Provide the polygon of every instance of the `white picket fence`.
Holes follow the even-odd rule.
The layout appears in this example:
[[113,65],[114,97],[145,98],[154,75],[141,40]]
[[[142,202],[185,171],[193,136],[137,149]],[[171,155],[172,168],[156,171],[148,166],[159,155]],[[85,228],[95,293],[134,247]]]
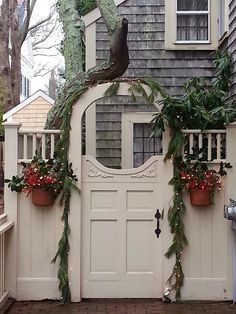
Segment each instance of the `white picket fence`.
[[[19,206],[15,194],[11,193],[9,189],[5,189],[5,208],[6,214],[0,216],[0,301],[7,296],[6,288],[9,290],[12,297],[16,297],[17,289],[22,289],[15,286],[15,282],[18,277],[19,283],[23,287],[22,279],[17,272],[17,263],[20,263],[18,258],[19,252],[18,245],[19,247],[18,238],[20,232],[24,233],[24,226],[19,227],[19,215],[25,215],[27,208],[25,204],[30,202],[24,202],[24,211],[20,212]],[[35,154],[35,152],[45,159],[53,157],[56,143],[60,135],[60,130],[19,130],[19,125],[11,123],[5,125],[7,145],[5,147],[6,158],[8,158],[5,169],[5,176],[10,177],[19,171],[18,165],[22,161],[29,162]],[[228,160],[228,158],[233,156],[232,149],[227,147],[227,138],[230,138],[229,142],[232,143],[234,128],[231,132],[230,128],[226,130],[209,130],[202,132],[199,130],[183,130],[186,138],[185,153],[192,153],[194,148],[203,148],[206,150],[201,154],[206,154],[207,159],[215,163]],[[12,228],[15,221],[13,236],[7,243],[8,249],[12,250],[12,254],[8,255],[11,264],[11,272],[7,271],[7,286],[5,289],[5,255],[4,257],[6,247],[5,236],[8,229]],[[46,212],[42,211],[42,214],[39,210],[34,214],[41,215],[37,218],[47,216],[47,220],[51,219],[52,224],[55,224],[55,219],[56,211]],[[50,227],[50,231],[45,229],[45,240],[53,232]],[[54,281],[48,283],[57,288],[57,282],[55,278],[55,284]],[[47,297],[55,298],[57,294],[53,292]],[[23,292],[17,292],[21,294],[19,298],[24,299],[24,293]],[[56,270],[50,268],[53,274]],[[233,191],[228,190],[229,196]],[[229,156],[226,155],[226,151]],[[7,214],[9,220],[7,220]],[[48,267],[52,267],[50,264]],[[27,269],[23,271],[27,272]]]
[[18,133],[19,156],[18,160],[26,162],[32,159],[34,155],[38,155],[44,159],[52,158],[54,154],[55,148],[55,140],[59,137],[60,131],[58,130],[39,130],[35,129],[29,130],[20,129]]
[[206,130],[202,132],[201,130],[182,130],[185,136],[186,142],[183,154],[192,154],[194,151],[194,149],[203,149],[203,152],[199,156],[213,163],[226,162],[226,138],[227,130]]
[[2,214],[1,216],[0,214],[0,306],[5,302],[7,297],[8,297],[8,293],[5,288],[5,240],[6,232],[13,227],[14,223],[13,221],[7,221],[7,216],[6,214]]
[[[183,154],[192,154],[194,149],[195,148],[199,149],[203,148],[205,152],[200,154],[200,158],[205,153],[205,158],[213,163],[218,163],[226,161],[226,130],[207,130],[203,131],[196,129],[197,130],[183,130],[185,137],[186,143],[184,149]],[[44,159],[47,159],[53,157],[55,149],[55,142],[58,137],[60,133],[60,130],[28,130],[20,129],[18,133],[19,153],[19,162],[23,161],[26,162],[31,160],[36,153]]]

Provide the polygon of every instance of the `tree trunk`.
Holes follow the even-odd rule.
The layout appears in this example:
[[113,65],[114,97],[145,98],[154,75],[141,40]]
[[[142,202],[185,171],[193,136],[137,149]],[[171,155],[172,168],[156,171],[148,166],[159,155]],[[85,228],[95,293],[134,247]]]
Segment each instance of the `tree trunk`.
[[[70,77],[70,80],[67,80],[62,95],[58,98],[54,107],[49,112],[45,128],[59,128],[61,124],[61,120],[63,115],[63,110],[65,101],[64,100],[67,96],[73,94],[76,102],[76,92],[84,87],[95,85],[99,81],[105,81],[112,80],[122,75],[126,70],[129,64],[129,58],[127,42],[128,22],[125,18],[122,19],[116,6],[113,0],[98,0],[98,5],[110,35],[110,59],[101,65],[91,69],[84,74],[80,72],[78,73],[74,72],[73,74],[68,76],[66,72],[66,77]],[[73,22],[72,19],[64,18],[62,21],[69,23]],[[72,31],[72,35],[66,33],[65,38],[70,38],[74,35]],[[64,30],[69,30],[73,27],[63,26]],[[70,10],[66,10],[63,14],[69,14]],[[71,48],[72,41],[68,41]],[[65,56],[65,63],[67,63],[67,59]],[[61,3],[67,0],[60,0]],[[76,50],[74,50],[74,54],[76,55]],[[68,62],[71,64],[71,60]],[[72,60],[73,56],[71,56]]]
[[21,82],[21,47],[25,39],[28,32],[29,21],[34,7],[37,0],[25,0],[25,10],[24,18],[21,25],[19,25],[19,18],[17,8],[19,0],[2,0],[0,7],[0,87],[3,94],[1,105],[2,106],[1,111],[6,112],[12,108],[20,102]]
[[21,71],[21,48],[18,25],[18,18],[16,13],[17,5],[17,0],[3,0],[0,13],[0,85],[3,90],[4,95],[1,110],[5,112],[11,109],[20,102]]
[[13,12],[16,12],[13,14],[11,14],[11,68],[11,85],[14,92],[13,93],[13,98],[12,107],[13,107],[20,103],[21,83],[21,48],[22,44],[21,39],[21,34],[19,30],[18,18],[16,13],[17,5],[17,1],[13,1],[15,2],[13,7],[12,8]]
[[1,110],[6,111],[12,107],[13,97],[12,98],[13,92],[11,84],[11,72],[9,56],[9,32],[10,18],[9,13],[10,9],[10,5],[9,1],[4,0],[0,9],[0,86],[2,93],[1,106]]
[[64,36],[63,49],[63,53],[65,60],[65,68],[66,80],[68,81],[74,78],[75,73],[83,74],[84,56],[84,47],[83,39],[84,27],[84,23],[81,18],[80,18],[76,9],[76,4],[75,0],[58,0],[59,13],[63,26]]

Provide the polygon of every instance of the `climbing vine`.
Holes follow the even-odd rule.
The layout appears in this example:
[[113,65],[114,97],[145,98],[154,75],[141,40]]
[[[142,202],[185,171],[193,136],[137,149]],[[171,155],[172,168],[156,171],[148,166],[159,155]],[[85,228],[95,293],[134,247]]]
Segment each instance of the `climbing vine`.
[[61,219],[63,223],[63,230],[61,238],[58,245],[58,249],[55,256],[52,261],[54,264],[59,258],[59,267],[58,274],[59,284],[59,288],[62,294],[61,299],[63,303],[67,303],[71,302],[71,295],[69,283],[68,268],[68,259],[70,250],[69,239],[70,232],[69,219],[70,207],[71,193],[72,189],[78,190],[78,187],[76,185],[77,177],[73,174],[72,165],[69,161],[69,141],[71,128],[70,124],[73,107],[73,105],[78,98],[88,89],[86,88],[78,88],[77,92],[72,93],[68,93],[65,99],[65,104],[64,109],[61,114],[63,118],[62,123],[60,128],[61,132],[61,136],[57,144],[56,149],[56,153],[57,157],[60,161],[61,166],[59,180],[63,183],[62,193],[60,201],[61,206],[63,206],[63,213]]
[[[184,143],[184,136],[181,129],[196,128],[202,129],[211,128],[221,128],[228,124],[236,118],[236,113],[234,107],[234,103],[226,100],[229,87],[230,67],[230,62],[231,58],[229,54],[217,52],[215,64],[217,65],[216,77],[209,88],[201,78],[194,78],[187,82],[185,86],[185,92],[183,96],[179,98],[174,98],[167,95],[162,89],[156,81],[149,79],[143,79],[131,80],[119,79],[115,80],[105,92],[105,96],[117,96],[121,81],[129,84],[129,91],[134,100],[137,93],[147,101],[152,104],[161,96],[162,98],[157,105],[162,105],[160,111],[154,115],[152,122],[153,135],[163,133],[167,126],[170,128],[171,134],[168,150],[164,160],[173,159],[173,178],[170,182],[173,186],[174,192],[173,201],[168,212],[168,219],[173,237],[173,241],[165,255],[168,258],[175,255],[175,262],[172,272],[168,281],[171,287],[176,293],[176,299],[181,298],[181,290],[184,280],[184,275],[181,262],[181,258],[184,248],[187,244],[187,239],[184,230],[184,216],[186,209],[183,199],[183,187],[177,179],[179,177],[181,156]],[[71,301],[68,272],[68,257],[70,249],[69,240],[70,231],[69,220],[71,192],[73,188],[78,189],[75,184],[76,178],[73,173],[72,166],[68,161],[70,130],[71,129],[70,122],[74,103],[78,101],[82,94],[88,90],[89,86],[83,87],[79,84],[74,83],[59,100],[59,106],[54,110],[61,110],[58,116],[62,119],[61,127],[61,137],[56,148],[56,152],[61,162],[61,175],[60,179],[63,183],[63,193],[61,198],[61,202],[63,209],[62,219],[64,226],[62,235],[53,262],[59,259],[59,264],[58,277],[60,282],[59,287],[62,293],[62,299],[63,303],[67,303]]]
[[168,214],[168,219],[171,233],[174,234],[172,243],[165,255],[165,257],[170,258],[171,256],[175,256],[175,262],[172,273],[169,278],[168,281],[172,289],[176,290],[176,299],[179,299],[181,295],[180,293],[184,280],[184,275],[181,262],[181,259],[184,248],[188,242],[185,234],[183,218],[186,210],[186,207],[183,201],[183,185],[179,179],[180,178],[179,174],[180,170],[181,158],[175,157],[173,161],[173,167],[174,173],[173,178],[170,183],[173,184],[174,193],[173,198],[173,202],[169,209]]
[[[58,272],[59,288],[62,294],[61,299],[63,303],[69,303],[71,300],[71,296],[68,269],[68,260],[70,249],[69,241],[70,231],[69,220],[70,206],[71,192],[73,188],[78,190],[75,184],[77,180],[76,176],[73,174],[72,165],[69,161],[69,142],[71,126],[70,123],[72,114],[73,106],[79,99],[89,88],[89,86],[84,87],[75,84],[67,91],[66,96],[61,95],[58,101],[65,106],[57,107],[62,109],[59,115],[61,117],[62,121],[60,128],[61,132],[61,136],[56,147],[56,155],[59,160],[61,165],[59,181],[63,182],[63,191],[60,202],[63,207],[62,221],[63,223],[63,230],[61,238],[58,245],[58,249],[55,256],[52,261],[54,264],[59,258],[59,268]],[[109,87],[105,93],[105,96],[112,96],[117,95],[119,88],[120,82],[127,82],[130,86],[130,91],[133,97],[135,97],[135,92],[139,93],[148,101],[153,103],[154,98],[160,93],[162,93],[161,89],[157,83],[151,80],[147,79],[134,80],[130,81],[120,79],[122,80],[117,80]],[[143,84],[150,88],[150,93],[147,93],[142,85]]]
[[173,200],[168,212],[168,219],[173,239],[172,243],[165,255],[168,258],[175,256],[175,263],[171,274],[168,280],[170,286],[170,290],[175,289],[175,296],[177,300],[181,297],[181,288],[184,282],[184,275],[181,262],[181,258],[184,248],[188,244],[184,231],[184,215],[186,208],[183,201],[183,192],[184,186],[180,179],[180,175],[182,159],[182,153],[185,140],[182,129],[221,129],[236,119],[236,114],[235,103],[227,99],[230,81],[231,55],[227,52],[221,52],[217,51],[214,63],[216,66],[216,75],[212,82],[211,86],[207,86],[206,82],[200,78],[194,78],[190,80],[185,84],[183,97],[175,98],[168,95],[163,98],[161,111],[155,114],[152,122],[153,134],[158,135],[163,132],[167,126],[170,128],[170,140],[167,153],[164,160],[172,159],[173,165],[173,177],[170,183],[173,187],[174,191]]

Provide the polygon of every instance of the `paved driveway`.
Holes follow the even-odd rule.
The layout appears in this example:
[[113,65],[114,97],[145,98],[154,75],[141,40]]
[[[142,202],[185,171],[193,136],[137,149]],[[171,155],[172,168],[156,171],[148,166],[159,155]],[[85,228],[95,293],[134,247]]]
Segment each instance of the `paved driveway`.
[[75,303],[67,305],[62,305],[58,302],[54,301],[36,302],[17,302],[13,303],[10,309],[3,314],[43,314],[41,313],[50,314],[71,314],[75,313],[86,314],[143,314],[200,314],[206,313],[219,314],[236,314],[236,305],[225,302],[193,302],[165,304],[155,299],[119,299],[121,300],[113,299],[98,299],[100,300],[93,299],[91,300],[85,300],[80,303]]

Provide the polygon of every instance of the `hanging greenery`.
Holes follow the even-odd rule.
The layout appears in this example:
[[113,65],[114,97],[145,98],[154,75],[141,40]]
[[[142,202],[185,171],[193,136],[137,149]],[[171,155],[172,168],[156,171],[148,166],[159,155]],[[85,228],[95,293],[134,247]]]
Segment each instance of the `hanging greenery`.
[[174,191],[173,202],[169,209],[168,214],[168,219],[171,233],[174,234],[172,243],[165,255],[168,258],[175,256],[175,262],[172,273],[169,278],[168,281],[172,289],[176,290],[176,299],[179,299],[181,297],[180,293],[182,284],[184,280],[184,275],[181,262],[181,259],[184,247],[188,242],[185,234],[183,218],[185,213],[186,209],[185,205],[183,201],[183,183],[179,180],[180,176],[179,174],[180,172],[181,157],[175,157],[173,161],[174,174],[170,184],[172,184]]
[[[59,288],[62,294],[61,299],[63,303],[67,303],[71,302],[71,296],[68,272],[68,258],[70,250],[69,240],[70,230],[69,224],[70,202],[72,189],[78,189],[75,184],[77,180],[76,176],[73,173],[72,164],[68,162],[69,158],[68,154],[69,150],[69,142],[71,126],[70,123],[72,114],[73,106],[79,99],[89,88],[89,86],[83,87],[77,84],[75,84],[70,86],[66,94],[66,96],[59,99],[60,103],[65,105],[58,107],[62,109],[59,115],[62,119],[62,122],[60,127],[61,135],[56,147],[56,156],[60,161],[61,167],[59,175],[59,181],[63,183],[62,191],[63,191],[60,202],[63,207],[63,213],[61,219],[63,223],[63,230],[61,238],[58,245],[58,249],[55,256],[52,261],[54,264],[59,258],[59,268],[58,272]],[[159,94],[164,95],[159,85],[155,82],[149,79],[131,80],[133,81],[121,79],[115,81],[107,90],[104,96],[114,96],[118,94],[120,82],[127,82],[130,86],[131,93],[138,92],[149,102],[153,103],[154,98]],[[150,94],[147,93],[142,85],[143,84],[150,88]]]
[[54,264],[59,258],[59,267],[58,274],[59,284],[59,288],[62,294],[61,299],[63,303],[67,303],[71,302],[71,296],[69,284],[68,267],[68,260],[70,248],[69,241],[70,230],[69,223],[70,204],[71,194],[72,189],[78,189],[75,183],[77,181],[77,177],[73,173],[72,164],[68,162],[69,158],[68,154],[69,150],[69,144],[70,132],[71,128],[70,123],[72,112],[72,107],[76,100],[89,88],[82,88],[78,87],[78,90],[74,89],[73,92],[67,94],[67,97],[62,100],[66,102],[65,103],[64,109],[61,113],[62,117],[63,117],[61,126],[60,128],[61,132],[61,136],[57,144],[56,149],[56,157],[60,160],[61,168],[59,174],[59,179],[63,186],[62,189],[62,193],[60,201],[61,206],[63,206],[63,213],[61,219],[63,223],[63,230],[61,238],[58,245],[58,249],[55,256],[52,261]]
[[165,255],[168,258],[175,256],[175,263],[168,282],[171,288],[175,290],[175,296],[177,300],[181,297],[181,288],[184,282],[184,276],[181,262],[181,258],[184,248],[187,244],[187,239],[184,232],[184,214],[186,209],[183,200],[183,191],[184,187],[183,182],[179,179],[182,168],[182,153],[185,140],[182,129],[222,129],[231,122],[236,119],[236,106],[234,102],[227,99],[229,89],[231,69],[231,55],[227,52],[221,52],[217,51],[214,63],[216,66],[216,75],[209,87],[204,80],[200,78],[194,78],[185,83],[183,96],[177,98],[167,95],[163,97],[162,106],[161,110],[155,114],[152,123],[153,134],[158,135],[165,131],[166,126],[170,128],[170,140],[167,153],[164,160],[172,159],[173,163],[173,177],[170,183],[173,187],[174,191],[173,201],[168,211],[168,219],[173,237],[173,241]]
[[209,87],[204,80],[198,77],[191,79],[184,85],[184,95],[178,98],[167,95],[163,97],[161,111],[155,114],[152,121],[153,133],[158,135],[163,132],[167,126],[171,129],[171,137],[167,153],[165,157],[167,159],[172,157],[181,155],[184,141],[184,136],[181,129],[218,129],[223,128],[236,118],[235,102],[227,100],[230,80],[231,57],[228,52],[221,52],[217,51],[216,56],[215,65],[218,66],[216,70],[216,76],[212,81],[212,83]]
[[[175,263],[169,281],[171,288],[176,291],[176,299],[181,298],[181,289],[184,280],[184,276],[181,262],[181,258],[184,248],[187,244],[187,239],[184,232],[184,223],[183,221],[186,208],[183,202],[183,185],[176,179],[179,177],[181,156],[184,140],[182,129],[195,128],[201,129],[212,128],[221,128],[228,124],[236,118],[234,103],[226,101],[229,83],[231,58],[229,54],[217,52],[215,64],[217,65],[216,77],[209,88],[201,78],[194,78],[187,82],[185,86],[185,92],[183,96],[179,98],[170,97],[164,92],[157,82],[151,79],[141,79],[133,80],[117,79],[113,83],[107,90],[104,96],[116,96],[118,93],[120,82],[125,82],[130,85],[129,90],[133,98],[136,99],[136,93],[140,94],[146,101],[153,104],[156,99],[160,96],[163,98],[156,104],[162,106],[159,112],[156,113],[152,121],[153,135],[162,133],[168,125],[172,134],[165,159],[173,158],[173,178],[170,183],[173,185],[174,191],[173,202],[168,211],[168,218],[171,230],[173,234],[173,241],[165,255],[168,258],[175,255]],[[61,137],[57,145],[56,150],[57,154],[62,166],[60,179],[63,183],[63,194],[61,198],[61,203],[64,208],[62,218],[64,225],[63,233],[58,246],[58,250],[53,260],[54,263],[59,258],[59,266],[58,277],[60,282],[59,287],[62,293],[62,299],[63,303],[67,303],[71,301],[68,273],[68,257],[70,249],[69,240],[70,231],[69,220],[71,190],[76,187],[75,182],[77,179],[73,174],[72,165],[68,162],[68,158],[70,131],[70,122],[73,106],[79,99],[91,86],[82,87],[75,83],[70,86],[67,91],[59,101],[61,104],[59,117],[62,118],[61,128]],[[148,87],[148,91],[142,86],[144,85]]]

